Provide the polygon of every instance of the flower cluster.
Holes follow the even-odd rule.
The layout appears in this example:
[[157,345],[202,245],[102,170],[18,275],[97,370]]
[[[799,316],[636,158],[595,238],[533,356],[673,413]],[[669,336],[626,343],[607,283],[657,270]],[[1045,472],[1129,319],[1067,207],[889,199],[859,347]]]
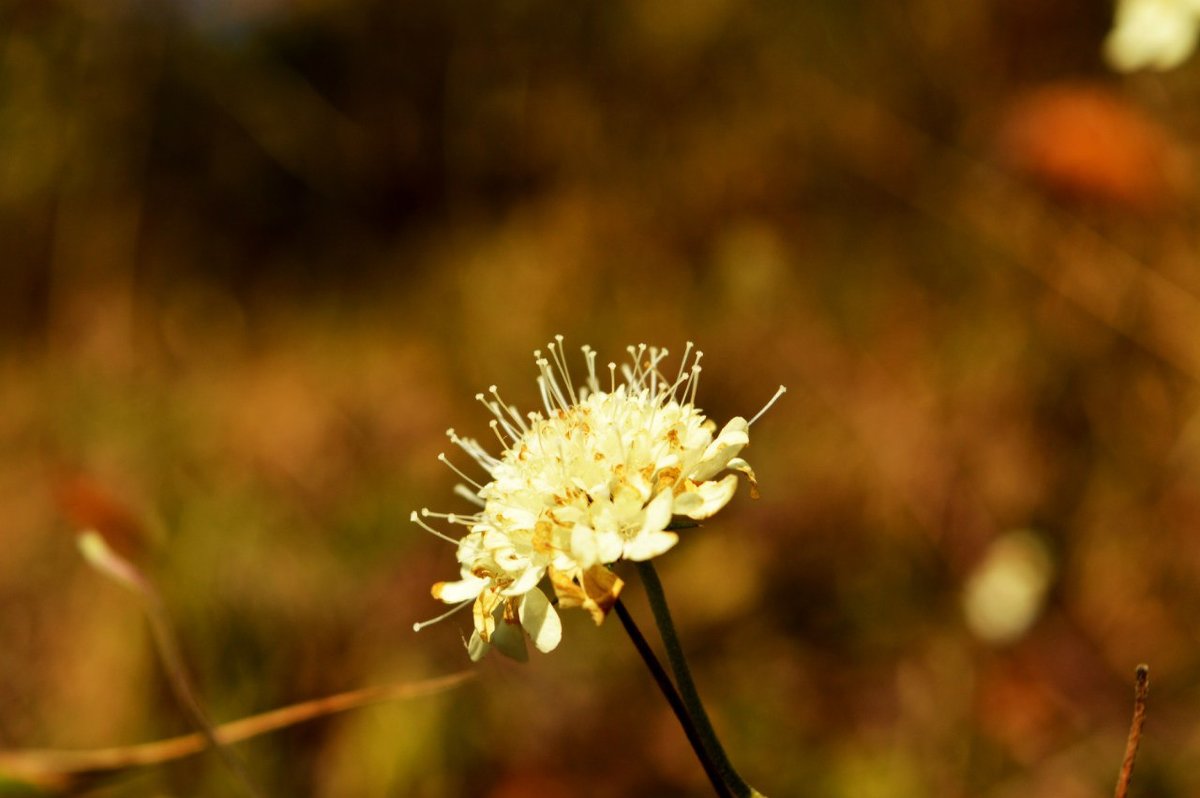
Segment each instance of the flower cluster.
[[[610,362],[604,386],[596,368],[596,351],[582,347],[588,375],[578,390],[573,386],[560,336],[549,347],[550,358],[535,352],[544,411],[523,415],[502,400],[494,385],[478,398],[494,416],[490,424],[503,450],[495,457],[478,442],[449,430],[448,437],[486,471],[490,480],[481,484],[455,469],[468,483],[455,491],[480,507],[471,515],[423,511],[412,520],[456,545],[462,578],[433,585],[432,596],[459,609],[472,604],[475,630],[468,648],[476,660],[492,645],[517,658],[525,657],[524,631],[540,651],[553,650],[561,639],[561,621],[539,583],[547,576],[561,608],[584,607],[599,624],[616,601],[623,583],[607,566],[620,559],[643,561],[664,553],[678,542],[676,517],[698,520],[710,517],[731,500],[738,482],[736,472],[746,474],[754,491],[754,473],[739,453],[748,444],[751,421],[736,416],[720,430],[694,405],[702,354],[689,343],[673,379],[660,370],[668,350],[643,346],[629,347],[630,362],[620,367]],[[467,533],[457,541],[427,525],[422,516],[466,527]]]

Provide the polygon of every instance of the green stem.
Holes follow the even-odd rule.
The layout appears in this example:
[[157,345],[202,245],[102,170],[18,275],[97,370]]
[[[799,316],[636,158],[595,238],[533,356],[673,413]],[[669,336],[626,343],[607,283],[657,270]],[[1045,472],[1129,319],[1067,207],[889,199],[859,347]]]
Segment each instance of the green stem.
[[761,795],[743,780],[731,763],[713,727],[701,700],[682,649],[668,606],[662,584],[650,561],[634,563],[644,584],[648,600],[663,640],[668,661],[674,674],[680,695],[689,715],[694,721],[707,753],[714,760],[723,779],[739,798],[750,798]]
[[715,763],[708,754],[693,720],[689,715],[678,692],[668,675],[622,602],[618,599],[614,606],[615,612],[674,713],[712,785],[716,794],[722,798],[731,798],[733,794],[726,785]]

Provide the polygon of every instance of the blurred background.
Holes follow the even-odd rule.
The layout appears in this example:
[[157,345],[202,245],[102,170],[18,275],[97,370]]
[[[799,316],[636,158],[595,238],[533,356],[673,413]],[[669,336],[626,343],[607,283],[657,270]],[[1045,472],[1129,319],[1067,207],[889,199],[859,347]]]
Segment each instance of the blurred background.
[[[733,761],[767,795],[1051,797],[1110,795],[1128,729],[1134,665],[1149,662],[1154,686],[1135,794],[1170,797],[1200,793],[1200,291],[1196,182],[1200,143],[1200,61],[1165,72],[1115,73],[1102,56],[1114,9],[1091,0],[911,0],[516,2],[4,0],[0,19],[0,747],[90,748],[155,739],[189,730],[160,670],[136,599],[82,563],[73,533],[94,526],[159,583],[209,713],[220,721],[349,688],[462,670],[465,614],[414,635],[411,625],[440,611],[428,587],[456,573],[452,548],[408,523],[411,509],[465,510],[438,460],[447,426],[484,439],[487,417],[472,396],[493,382],[522,409],[537,404],[531,352],[559,333],[619,360],[627,343],[696,344],[707,353],[699,403],[719,421],[756,412],[781,382],[791,391],[758,425],[747,453],[761,480],[659,562],[687,650]],[[265,794],[300,796],[705,795],[704,775],[620,627],[570,612],[561,648],[524,666],[490,656],[473,683],[441,696],[367,709],[262,738],[237,749]],[[236,788],[216,757],[203,756],[117,782],[102,795],[228,795]],[[636,576],[626,572],[631,611],[651,626]]]

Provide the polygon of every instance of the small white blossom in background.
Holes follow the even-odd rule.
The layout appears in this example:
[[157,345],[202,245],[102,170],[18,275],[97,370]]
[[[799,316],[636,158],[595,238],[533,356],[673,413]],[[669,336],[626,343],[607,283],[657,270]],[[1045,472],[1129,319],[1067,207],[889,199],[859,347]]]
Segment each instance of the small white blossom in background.
[[[676,516],[701,521],[727,505],[737,488],[737,472],[746,475],[755,491],[754,472],[739,453],[749,442],[749,427],[784,391],[783,387],[753,420],[735,417],[720,430],[694,405],[702,355],[689,343],[675,374],[669,377],[660,370],[668,350],[643,345],[628,348],[631,361],[619,367],[609,362],[606,374],[597,372],[595,350],[582,346],[587,375],[578,390],[573,384],[560,335],[549,347],[550,357],[535,352],[543,411],[523,415],[502,400],[495,386],[477,397],[494,416],[490,424],[502,450],[494,456],[477,441],[447,431],[450,439],[484,469],[489,479],[481,484],[455,468],[468,483],[455,490],[480,508],[470,515],[423,511],[412,520],[456,545],[461,579],[433,585],[432,596],[455,607],[447,614],[413,627],[419,629],[471,604],[475,629],[468,647],[473,659],[480,659],[492,644],[516,659],[525,657],[523,628],[541,652],[553,650],[561,639],[561,623],[553,604],[537,585],[547,576],[561,608],[582,607],[600,624],[617,599],[623,582],[606,566],[620,559],[644,561],[668,551],[679,539],[669,528]],[[435,518],[467,528],[466,534],[457,541],[429,526],[422,518]]]
[[968,578],[963,591],[963,606],[968,626],[979,638],[994,644],[1006,644],[1019,639],[1033,624],[1041,614],[1054,571],[1052,561],[1044,543],[1030,531],[1020,530],[1007,533],[993,542],[983,560]]
[[1105,41],[1104,52],[1110,67],[1121,72],[1130,72],[1146,68],[1162,71],[1173,69],[1185,62],[1195,49],[1200,25],[1200,0],[1118,0],[1113,28]]

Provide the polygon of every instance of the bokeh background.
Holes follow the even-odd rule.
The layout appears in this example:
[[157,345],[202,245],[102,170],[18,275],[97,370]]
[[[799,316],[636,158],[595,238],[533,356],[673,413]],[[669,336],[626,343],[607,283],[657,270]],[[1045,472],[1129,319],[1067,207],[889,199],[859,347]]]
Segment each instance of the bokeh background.
[[[531,352],[559,332],[616,360],[628,343],[697,344],[707,353],[700,402],[717,420],[756,412],[781,382],[791,391],[757,426],[748,456],[762,481],[659,561],[687,650],[728,748],[748,779],[770,795],[1084,797],[1111,793],[1128,726],[1135,664],[1152,665],[1151,716],[1135,783],[1141,797],[1200,793],[1200,269],[1196,220],[1200,61],[1166,73],[1115,75],[1100,55],[1113,9],[1092,0],[911,0],[518,2],[7,0],[0,10],[0,747],[86,748],[145,741],[189,730],[160,670],[136,599],[80,561],[73,534],[94,526],[158,582],[209,713],[220,721],[340,690],[463,669],[466,615],[413,634],[412,623],[440,612],[428,586],[455,573],[451,548],[407,522],[413,508],[461,509],[453,474],[437,462],[447,426],[484,438],[487,418],[472,396],[494,382],[522,408],[537,403]],[[704,795],[704,777],[619,626],[568,613],[562,647],[523,666],[491,656],[473,683],[441,696],[376,707],[265,737],[237,748],[264,794],[298,796]],[[228,795],[236,788],[216,757],[199,757],[114,783],[103,795]],[[636,578],[628,573],[630,607],[650,626]]]

